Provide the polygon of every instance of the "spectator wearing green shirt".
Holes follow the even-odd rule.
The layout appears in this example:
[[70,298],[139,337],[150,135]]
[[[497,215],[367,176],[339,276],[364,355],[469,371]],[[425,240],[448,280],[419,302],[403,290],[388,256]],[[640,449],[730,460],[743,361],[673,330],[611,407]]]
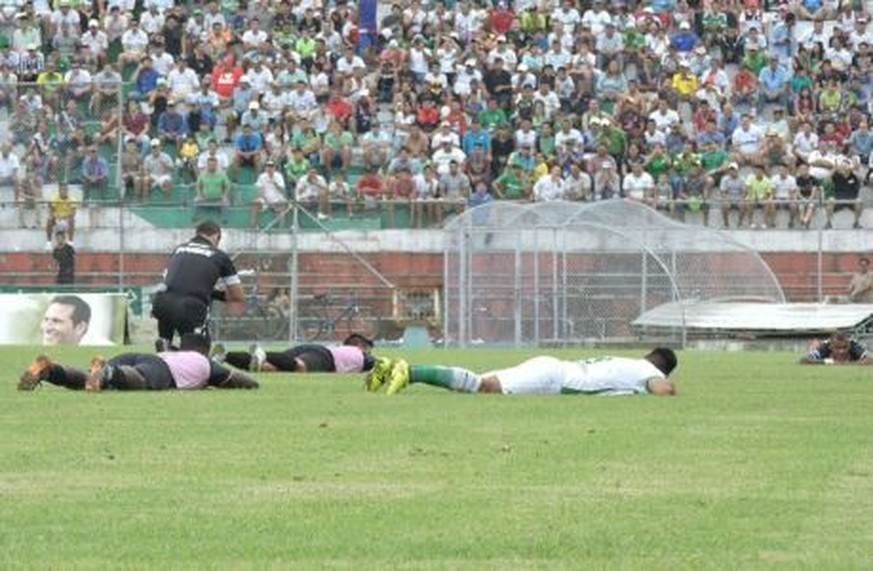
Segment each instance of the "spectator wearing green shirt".
[[511,200],[524,200],[529,196],[530,188],[530,183],[529,178],[525,173],[520,164],[513,164],[507,166],[496,180],[493,181],[492,188],[500,199]]
[[285,165],[285,175],[286,181],[289,185],[295,185],[299,179],[306,175],[311,165],[310,160],[305,156],[302,147],[296,147],[291,150],[290,155]]
[[486,108],[478,114],[478,119],[481,126],[490,132],[494,130],[497,125],[507,122],[508,120],[506,113],[502,108],[498,106],[498,101],[494,98],[489,98]]
[[618,160],[624,154],[627,147],[627,138],[623,130],[615,124],[612,120],[606,119],[600,120],[600,128],[598,133],[596,130],[598,144],[604,145],[608,153]]
[[711,140],[702,145],[702,150],[699,156],[700,163],[707,175],[713,178],[714,185],[718,186],[723,175],[727,171],[730,154],[724,149],[719,147],[715,141]]
[[766,53],[753,45],[746,48],[746,53],[742,59],[741,64],[745,69],[747,69],[757,77],[763,68],[767,66],[768,62],[768,57]]
[[291,144],[292,148],[298,148],[302,150],[302,154],[311,164],[315,165],[319,164],[323,145],[321,136],[315,130],[312,124],[308,120],[302,122],[297,130],[293,134],[291,138]]
[[195,185],[195,218],[199,211],[207,209],[218,209],[222,220],[224,217],[224,210],[230,203],[231,183],[226,173],[218,168],[218,159],[214,156],[209,156],[207,160],[206,169],[199,173]]
[[754,222],[754,210],[762,210],[763,219],[760,228],[767,228],[766,221],[772,218],[773,200],[773,183],[771,178],[765,176],[765,172],[763,167],[759,165],[755,167],[755,172],[746,179],[747,197],[745,204],[746,212],[746,217],[750,222],[753,229],[760,226]]
[[300,62],[302,66],[308,69],[313,65],[316,48],[316,42],[308,28],[304,26],[300,28],[300,36],[294,41],[294,52],[300,56]]
[[663,144],[658,143],[654,145],[652,151],[645,160],[644,165],[646,171],[648,172],[657,180],[661,174],[668,174],[672,167],[672,159]]
[[354,143],[354,136],[348,131],[343,129],[341,124],[337,121],[332,121],[329,126],[327,132],[324,136],[324,142],[321,154],[321,163],[326,173],[332,170],[337,169],[347,170],[351,160],[352,146]]

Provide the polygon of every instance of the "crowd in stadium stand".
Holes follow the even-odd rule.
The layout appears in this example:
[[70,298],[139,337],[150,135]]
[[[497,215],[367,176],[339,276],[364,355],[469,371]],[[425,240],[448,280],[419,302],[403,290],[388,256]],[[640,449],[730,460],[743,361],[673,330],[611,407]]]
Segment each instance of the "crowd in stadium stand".
[[[112,163],[118,162],[126,202],[168,200],[181,180],[190,185],[192,202],[203,205],[239,204],[234,185],[248,172],[257,192],[245,202],[255,226],[263,209],[282,215],[293,197],[324,219],[339,210],[349,217],[371,204],[410,202],[411,225],[438,224],[445,216],[490,200],[542,201],[627,199],[641,201],[677,217],[700,211],[703,222],[724,226],[809,228],[816,220],[831,228],[835,210],[848,209],[859,228],[873,137],[869,127],[873,35],[863,1],[805,0],[784,4],[754,0],[520,0],[507,2],[411,0],[382,6],[376,31],[361,27],[355,2],[313,0],[187,3],[166,0],[10,1],[0,6],[0,104],[8,110],[13,140],[0,151],[0,185],[13,188],[21,209],[32,210],[41,183],[80,183],[85,204],[108,197]],[[39,216],[21,216],[23,226]]]

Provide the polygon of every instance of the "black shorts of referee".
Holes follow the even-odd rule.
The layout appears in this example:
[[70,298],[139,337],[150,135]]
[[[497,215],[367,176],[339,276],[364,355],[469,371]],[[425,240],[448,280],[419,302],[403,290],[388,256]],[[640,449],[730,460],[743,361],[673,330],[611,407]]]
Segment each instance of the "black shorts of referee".
[[157,320],[159,338],[172,340],[176,332],[180,336],[191,333],[197,333],[208,336],[208,331],[207,327],[209,314],[209,305],[202,300],[194,296],[177,294],[171,291],[163,291],[154,295],[152,302],[152,314]]

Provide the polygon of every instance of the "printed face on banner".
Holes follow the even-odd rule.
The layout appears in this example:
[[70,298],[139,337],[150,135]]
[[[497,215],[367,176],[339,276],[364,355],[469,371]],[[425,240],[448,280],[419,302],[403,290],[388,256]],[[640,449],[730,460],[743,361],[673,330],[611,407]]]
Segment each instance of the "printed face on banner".
[[43,340],[43,345],[78,345],[87,331],[90,319],[88,321],[82,320],[76,321],[76,306],[57,302],[49,304],[43,317],[41,328]]
[[127,308],[127,298],[122,294],[21,293],[17,294],[0,294],[0,344],[41,344],[46,346],[73,345],[105,346],[124,343]]

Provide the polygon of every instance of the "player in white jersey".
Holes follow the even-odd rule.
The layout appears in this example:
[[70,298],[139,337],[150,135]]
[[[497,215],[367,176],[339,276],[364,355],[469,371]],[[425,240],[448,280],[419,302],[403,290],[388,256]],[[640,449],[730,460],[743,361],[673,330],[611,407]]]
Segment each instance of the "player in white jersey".
[[365,387],[370,391],[377,391],[387,384],[387,394],[395,394],[413,383],[422,383],[460,392],[543,395],[569,394],[574,395],[645,395],[668,396],[677,394],[675,386],[668,376],[677,364],[676,356],[672,349],[660,347],[654,349],[642,358],[605,357],[571,361],[548,356],[535,357],[513,367],[478,374],[460,367],[410,365],[402,360],[395,361],[390,371],[381,371],[376,367],[365,379]]

